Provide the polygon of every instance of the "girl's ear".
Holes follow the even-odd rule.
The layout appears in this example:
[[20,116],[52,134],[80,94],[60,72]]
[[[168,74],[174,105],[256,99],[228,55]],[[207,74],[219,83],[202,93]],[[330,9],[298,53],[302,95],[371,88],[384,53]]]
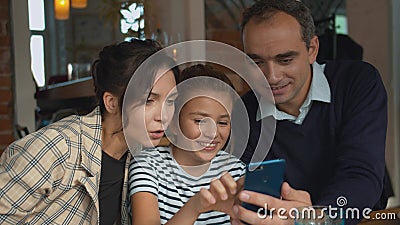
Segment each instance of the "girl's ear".
[[111,93],[109,92],[105,92],[103,95],[103,100],[105,107],[106,111],[111,114],[114,114],[119,113],[120,109],[119,108],[119,98]]

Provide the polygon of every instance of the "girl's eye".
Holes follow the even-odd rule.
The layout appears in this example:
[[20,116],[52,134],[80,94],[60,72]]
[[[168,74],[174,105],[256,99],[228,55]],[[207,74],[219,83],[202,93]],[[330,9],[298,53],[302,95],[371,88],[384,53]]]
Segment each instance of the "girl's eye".
[[229,122],[227,121],[219,121],[218,124],[222,126],[225,126],[229,125]]

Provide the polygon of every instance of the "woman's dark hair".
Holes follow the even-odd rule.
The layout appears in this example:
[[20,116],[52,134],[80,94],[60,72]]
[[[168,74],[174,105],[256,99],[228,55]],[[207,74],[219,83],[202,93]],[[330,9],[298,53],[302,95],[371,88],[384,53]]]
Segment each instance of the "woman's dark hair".
[[259,23],[265,21],[269,19],[274,15],[279,12],[283,12],[295,18],[301,27],[301,33],[303,41],[306,43],[307,48],[309,48],[310,42],[315,34],[315,27],[312,16],[309,9],[301,1],[297,0],[259,0],[253,5],[244,11],[241,25],[242,33],[244,28],[249,21],[253,18]]
[[[160,44],[155,41],[149,39],[145,40],[132,39],[129,41],[125,41],[120,43],[107,46],[99,53],[99,57],[92,65],[91,70],[95,88],[96,98],[101,111],[101,115],[104,116],[105,108],[103,98],[104,92],[109,92],[118,97],[120,101],[120,108],[122,111],[122,105],[125,92],[132,76],[141,64],[148,58],[155,53],[162,49],[161,48]],[[164,62],[159,62],[158,65],[154,65],[154,71],[149,71],[149,73],[144,76],[139,76],[135,77],[134,84],[138,83],[135,87],[135,98],[144,94],[151,88],[155,77],[156,70],[164,66],[171,68],[174,73],[176,79],[179,74],[179,70],[175,67],[172,59],[166,56]]]

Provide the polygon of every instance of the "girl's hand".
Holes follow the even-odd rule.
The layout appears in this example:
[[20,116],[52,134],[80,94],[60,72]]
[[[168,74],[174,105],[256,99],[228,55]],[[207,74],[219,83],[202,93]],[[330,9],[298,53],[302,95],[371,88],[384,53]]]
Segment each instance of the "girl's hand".
[[221,178],[213,180],[210,185],[209,189],[202,188],[198,193],[191,198],[194,202],[195,210],[200,214],[211,210],[218,211],[226,213],[232,217],[233,213],[232,209],[235,202],[235,197],[237,192],[238,192],[236,183],[232,177],[229,173],[225,173]]

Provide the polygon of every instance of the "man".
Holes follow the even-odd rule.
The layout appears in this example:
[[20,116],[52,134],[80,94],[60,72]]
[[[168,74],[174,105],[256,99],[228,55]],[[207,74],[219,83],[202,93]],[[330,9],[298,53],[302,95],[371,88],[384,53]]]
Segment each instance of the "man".
[[[322,66],[316,63],[319,45],[318,39],[314,32],[314,24],[308,8],[300,1],[290,0],[269,0],[267,1],[258,1],[243,13],[242,34],[244,50],[255,62],[264,74],[270,86],[275,101],[277,110],[274,115],[262,114],[254,92],[247,93],[243,99],[249,114],[250,134],[246,150],[242,158],[245,163],[249,162],[255,150],[261,131],[260,124],[262,120],[274,118],[276,122],[276,129],[274,139],[266,159],[282,158],[286,160],[286,182],[282,187],[282,200],[258,193],[242,191],[238,197],[243,201],[263,207],[267,204],[268,208],[285,208],[286,210],[303,205],[324,205],[334,207],[357,208],[360,214],[359,218],[346,219],[346,224],[354,224],[362,218],[362,209],[381,209],[386,206],[387,198],[382,198],[385,161],[384,157],[387,121],[387,95],[378,72],[372,65],[359,61],[328,62]],[[262,219],[254,212],[246,210],[237,204],[234,209],[242,221],[252,224],[293,224],[293,220],[280,220],[278,216]],[[240,221],[233,221],[234,225]]]

